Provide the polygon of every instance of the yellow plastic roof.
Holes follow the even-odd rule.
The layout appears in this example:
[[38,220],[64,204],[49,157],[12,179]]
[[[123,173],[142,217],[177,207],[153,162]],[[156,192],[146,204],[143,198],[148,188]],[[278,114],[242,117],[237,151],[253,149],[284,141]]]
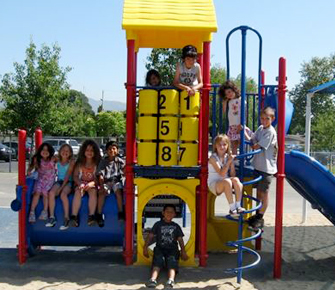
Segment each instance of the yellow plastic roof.
[[217,31],[215,8],[212,0],[124,0],[123,19],[122,28],[126,30],[126,34],[127,40],[131,39],[135,39],[136,49],[143,47],[152,48],[181,48],[186,45],[191,44],[197,47],[198,52],[202,52],[202,42],[212,40],[211,33]]

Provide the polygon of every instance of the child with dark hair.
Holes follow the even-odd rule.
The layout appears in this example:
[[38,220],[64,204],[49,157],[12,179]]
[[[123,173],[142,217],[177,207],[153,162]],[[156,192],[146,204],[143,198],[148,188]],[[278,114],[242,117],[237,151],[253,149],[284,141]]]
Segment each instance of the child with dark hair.
[[98,167],[96,175],[98,179],[98,205],[96,217],[99,226],[102,227],[104,226],[104,220],[102,212],[106,196],[114,192],[116,196],[117,200],[118,212],[118,219],[124,219],[123,202],[122,198],[123,180],[123,171],[125,164],[124,160],[118,156],[118,152],[119,148],[117,144],[111,141],[106,144],[107,157],[101,160]]
[[154,69],[152,69],[148,71],[146,77],[146,86],[156,87],[161,85],[161,79],[160,75],[158,71]]
[[[176,216],[176,209],[174,205],[168,205],[165,205],[162,213],[163,217],[160,221],[156,222],[150,232],[143,248],[143,253],[145,257],[149,257],[148,247],[155,236],[156,238],[156,246],[154,249],[154,253],[152,265],[151,277],[146,286],[149,288],[155,288],[157,285],[157,279],[160,271],[165,265],[168,270],[168,280],[166,284],[166,288],[173,288],[175,276],[178,271],[178,263],[180,255],[183,260],[187,260],[188,258],[185,249],[183,238],[184,235],[180,226],[171,220]],[[178,242],[181,250],[179,253]]]
[[56,171],[55,166],[54,151],[53,147],[48,143],[42,143],[33,157],[27,172],[30,176],[33,170],[37,171],[38,175],[36,183],[35,181],[34,191],[28,221],[33,224],[36,220],[35,211],[37,205],[39,201],[40,196],[43,196],[43,209],[39,217],[40,220],[47,220],[48,216],[48,196],[49,192],[53,185],[55,181],[55,177]]
[[201,69],[200,65],[197,62],[197,49],[192,45],[186,45],[182,50],[182,62],[177,64],[173,85],[182,90],[186,90],[189,96],[194,96],[195,92],[203,87],[203,83]]
[[72,213],[69,225],[74,227],[78,227],[79,225],[78,213],[81,205],[81,200],[83,196],[87,193],[89,197],[88,205],[89,213],[87,224],[90,226],[96,225],[95,214],[97,203],[97,193],[96,170],[100,160],[100,150],[98,146],[95,141],[88,139],[81,146],[75,166],[73,177],[75,186],[75,192],[72,205]]
[[219,96],[223,99],[223,112],[225,115],[227,106],[228,106],[228,121],[229,125],[227,134],[231,142],[232,148],[232,152],[235,156],[237,154],[237,150],[240,142],[240,131],[242,130],[241,121],[241,98],[240,91],[236,85],[232,81],[228,80],[220,87],[218,92]]

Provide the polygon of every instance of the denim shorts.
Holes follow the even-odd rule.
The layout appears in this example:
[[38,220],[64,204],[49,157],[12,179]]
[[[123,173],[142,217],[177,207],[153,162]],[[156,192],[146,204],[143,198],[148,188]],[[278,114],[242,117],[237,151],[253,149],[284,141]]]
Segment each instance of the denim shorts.
[[263,177],[262,180],[257,183],[254,187],[256,187],[259,191],[264,192],[266,192],[270,187],[270,185],[272,181],[273,175],[271,174],[266,173],[261,171],[255,170],[254,171],[254,177],[257,177],[261,175]]
[[153,258],[152,267],[157,267],[161,269],[165,267],[169,270],[172,269],[178,271],[178,265],[180,254],[180,253],[178,249],[173,249],[163,248],[156,246],[154,249],[154,254]]

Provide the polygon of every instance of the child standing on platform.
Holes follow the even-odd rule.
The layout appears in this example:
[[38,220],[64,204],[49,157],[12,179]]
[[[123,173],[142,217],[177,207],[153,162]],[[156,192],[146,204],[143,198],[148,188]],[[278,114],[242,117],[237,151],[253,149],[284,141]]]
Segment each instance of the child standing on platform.
[[87,222],[88,226],[92,226],[96,224],[95,213],[97,205],[97,189],[96,170],[100,160],[100,150],[98,146],[94,141],[89,139],[84,142],[81,147],[78,156],[75,166],[74,172],[73,176],[75,185],[75,192],[72,207],[72,213],[69,225],[75,227],[79,227],[79,222],[78,213],[80,209],[82,197],[87,193],[89,197],[88,198],[88,204],[89,214]]
[[104,227],[104,221],[102,213],[106,195],[110,194],[114,192],[116,196],[118,209],[118,219],[124,219],[123,204],[122,193],[123,185],[122,181],[123,177],[123,172],[125,164],[124,160],[118,156],[118,144],[114,143],[111,141],[106,144],[107,157],[100,161],[97,172],[97,176],[99,185],[98,196],[98,207],[96,216],[99,227]]
[[[245,211],[245,210],[241,205],[242,194],[242,190],[243,186],[238,177],[235,177],[235,167],[233,161],[235,157],[231,152],[231,148],[230,141],[228,136],[224,134],[225,135],[219,135],[214,139],[213,146],[213,153],[209,159],[208,166],[208,186],[211,192],[216,195],[220,195],[223,193],[225,193],[227,199],[230,207],[229,214],[235,216]],[[236,202],[234,202],[233,194],[231,189],[234,189],[236,198]]]
[[[148,247],[155,236],[156,238],[156,245],[154,249],[154,253],[152,265],[151,277],[146,286],[149,288],[155,288],[157,285],[157,279],[160,271],[165,265],[168,270],[168,280],[166,284],[166,288],[173,288],[176,274],[178,271],[178,263],[180,255],[183,260],[187,260],[188,258],[185,249],[183,239],[184,235],[179,225],[172,221],[176,214],[176,209],[174,205],[165,205],[162,213],[163,217],[160,221],[156,222],[150,232],[143,248],[143,253],[145,257],[149,258]],[[178,242],[180,247],[180,253],[178,247]]]
[[146,77],[146,86],[154,87],[159,86],[161,86],[161,79],[160,75],[158,71],[154,69],[152,69],[148,71]]
[[38,175],[34,188],[34,192],[31,205],[28,222],[32,223],[36,222],[35,210],[39,201],[40,196],[43,196],[43,209],[39,217],[40,220],[47,220],[48,216],[48,196],[49,192],[53,185],[55,181],[56,172],[55,168],[54,149],[50,144],[46,143],[42,143],[33,157],[30,165],[28,169],[28,175],[32,175],[31,174],[33,170],[37,171]]
[[195,95],[195,92],[203,87],[203,83],[201,69],[200,65],[197,62],[197,49],[192,45],[186,45],[182,50],[182,62],[177,64],[173,85],[182,90],[186,90],[189,96]]
[[257,198],[262,202],[262,206],[256,214],[249,218],[248,222],[250,228],[256,230],[264,226],[264,221],[263,217],[268,206],[269,199],[268,194],[273,175],[277,173],[277,153],[278,149],[277,144],[277,133],[273,126],[271,125],[275,118],[275,110],[269,107],[267,107],[261,111],[260,115],[261,125],[251,137],[252,147],[254,150],[258,149],[262,149],[261,153],[254,155],[252,162],[255,172],[255,177],[260,175],[264,178],[257,184]]
[[64,222],[60,229],[61,230],[65,230],[68,228],[69,220],[69,205],[68,196],[72,190],[72,175],[75,163],[73,159],[73,152],[72,147],[68,144],[64,144],[60,147],[59,152],[58,161],[56,165],[57,171],[57,180],[51,189],[49,193],[49,220],[45,227],[54,227],[57,222],[54,214],[55,208],[55,198],[60,195],[63,204],[64,216]]
[[232,154],[237,155],[237,151],[240,141],[240,131],[242,130],[241,121],[241,103],[240,92],[236,85],[231,81],[226,81],[219,89],[218,94],[223,100],[223,112],[225,115],[227,106],[228,106],[228,118],[229,126],[227,135],[230,139],[232,147]]

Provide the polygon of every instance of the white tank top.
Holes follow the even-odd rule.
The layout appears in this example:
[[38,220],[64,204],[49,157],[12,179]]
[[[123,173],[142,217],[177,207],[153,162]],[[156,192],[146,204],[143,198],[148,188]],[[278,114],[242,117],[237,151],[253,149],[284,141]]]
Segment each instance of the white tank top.
[[199,72],[200,65],[197,63],[193,64],[195,65],[189,69],[187,68],[186,67],[184,62],[180,63],[179,64],[180,75],[179,79],[180,83],[181,83],[188,86],[194,86],[198,84],[198,80],[197,76]]
[[[208,185],[212,184],[214,182],[218,182],[216,181],[222,180],[228,177],[228,170],[225,176],[221,176],[215,169],[210,162],[209,164],[208,162]],[[224,161],[223,163],[217,154],[218,153],[213,153],[210,158],[213,158],[216,162],[220,169],[222,169],[225,164],[227,163],[228,159],[228,154],[225,154]]]

